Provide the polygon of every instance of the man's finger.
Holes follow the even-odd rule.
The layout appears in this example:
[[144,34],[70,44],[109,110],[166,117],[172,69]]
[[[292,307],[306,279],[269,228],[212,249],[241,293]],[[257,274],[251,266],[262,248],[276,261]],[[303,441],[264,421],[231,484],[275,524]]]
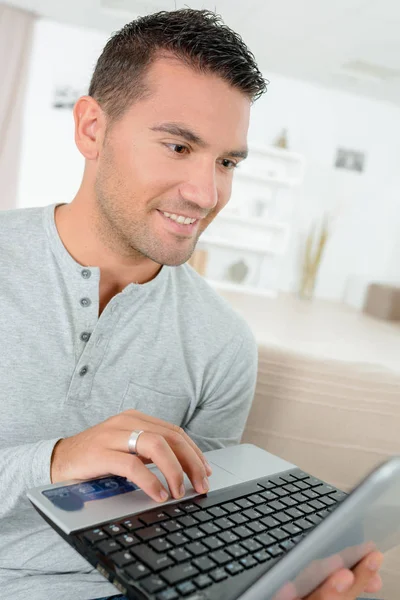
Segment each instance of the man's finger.
[[200,449],[181,427],[172,423],[169,423],[163,420],[140,412],[133,409],[129,409],[120,414],[124,415],[128,415],[136,419],[139,419],[143,421],[146,421],[152,424],[157,425],[166,429],[180,434],[187,443],[194,451],[200,459],[204,465],[206,469],[207,475],[211,475],[212,471],[210,466],[207,461],[203,453]]

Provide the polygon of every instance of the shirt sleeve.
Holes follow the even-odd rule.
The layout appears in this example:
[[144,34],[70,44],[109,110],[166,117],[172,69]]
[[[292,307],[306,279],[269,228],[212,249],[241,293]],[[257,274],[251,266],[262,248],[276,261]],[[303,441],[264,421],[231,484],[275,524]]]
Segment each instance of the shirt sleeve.
[[26,495],[27,490],[30,488],[51,483],[50,470],[51,457],[55,445],[60,438],[47,440],[0,449],[0,518],[5,516],[16,508],[22,502],[28,502]]
[[187,433],[200,448],[204,451],[222,448],[240,443],[254,395],[257,375],[258,356],[256,342],[251,332],[247,327],[241,335],[236,335],[223,350],[215,362],[216,371],[212,378],[214,384],[206,386],[206,391],[190,419],[184,428]]

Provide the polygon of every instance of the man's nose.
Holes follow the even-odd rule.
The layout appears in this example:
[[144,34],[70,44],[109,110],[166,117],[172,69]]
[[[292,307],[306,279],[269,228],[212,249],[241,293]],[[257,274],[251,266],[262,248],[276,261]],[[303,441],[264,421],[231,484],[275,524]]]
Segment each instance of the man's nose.
[[199,168],[190,174],[190,177],[180,185],[180,192],[183,199],[195,204],[204,210],[211,211],[216,205],[218,201],[218,193],[216,179],[215,166],[211,167]]

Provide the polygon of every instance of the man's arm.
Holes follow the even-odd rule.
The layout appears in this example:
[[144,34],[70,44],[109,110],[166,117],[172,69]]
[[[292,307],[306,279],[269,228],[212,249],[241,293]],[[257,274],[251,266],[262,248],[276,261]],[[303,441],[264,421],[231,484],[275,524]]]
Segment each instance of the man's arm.
[[50,484],[50,466],[53,449],[59,438],[47,440],[0,449],[0,518],[5,516],[10,512],[15,509],[19,502],[25,498],[27,489],[36,486]]
[[203,451],[211,450],[237,444],[240,442],[254,395],[258,363],[257,346],[251,331],[245,326],[241,330],[222,351],[216,362],[216,373],[213,378],[205,387],[205,394],[196,409],[193,416],[184,426],[186,432]]

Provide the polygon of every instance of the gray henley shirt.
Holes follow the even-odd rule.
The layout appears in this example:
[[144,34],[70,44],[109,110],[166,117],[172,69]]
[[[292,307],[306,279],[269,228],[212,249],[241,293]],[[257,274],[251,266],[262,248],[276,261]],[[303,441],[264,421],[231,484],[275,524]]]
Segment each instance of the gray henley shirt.
[[111,585],[50,528],[31,506],[26,497],[26,490],[31,487],[50,483],[50,459],[54,445],[61,438],[71,436],[129,408],[181,425],[203,450],[219,448],[239,442],[253,397],[256,376],[257,354],[254,338],[244,320],[189,266],[163,267],[156,278],[143,285],[131,283],[111,299],[99,318],[99,267],[79,265],[63,246],[54,222],[54,205],[44,207],[0,212],[0,569],[0,597],[5,600],[86,600],[119,593]]

